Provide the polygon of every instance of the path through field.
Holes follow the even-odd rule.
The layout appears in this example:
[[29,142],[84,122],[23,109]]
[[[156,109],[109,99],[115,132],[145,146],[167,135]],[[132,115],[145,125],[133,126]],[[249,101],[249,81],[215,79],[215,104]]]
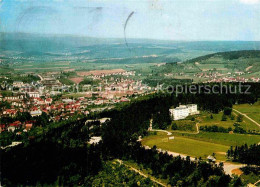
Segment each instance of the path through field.
[[258,180],[255,184],[254,182],[254,186],[256,186],[259,182],[260,184],[260,180]]
[[[144,177],[147,178],[149,177],[148,175],[142,172],[142,171],[135,168],[129,165],[124,163],[122,160],[119,159],[115,160],[121,164],[125,165],[126,166],[135,172]],[[162,183],[153,177],[150,177],[150,179],[154,182],[161,186],[166,187],[167,187],[167,185]]]
[[244,116],[248,119],[254,123],[259,127],[260,127],[260,124],[248,116],[246,114],[242,113],[239,111],[233,108],[233,110],[240,114]]

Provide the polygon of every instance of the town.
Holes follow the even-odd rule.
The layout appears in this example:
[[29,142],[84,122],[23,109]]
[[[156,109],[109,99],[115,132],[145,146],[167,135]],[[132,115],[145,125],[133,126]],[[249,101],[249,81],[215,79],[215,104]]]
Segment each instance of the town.
[[[113,108],[115,104],[122,102],[129,102],[132,98],[151,93],[154,89],[142,83],[142,81],[130,79],[129,76],[133,76],[136,72],[128,72],[120,70],[115,70],[111,72],[109,71],[99,73],[93,71],[86,75],[83,73],[82,77],[73,79],[76,81],[73,85],[62,84],[59,80],[62,72],[49,72],[41,74],[30,74],[20,75],[24,77],[29,76],[39,77],[39,80],[25,83],[22,81],[14,81],[9,85],[6,80],[0,84],[5,91],[0,92],[0,101],[2,105],[0,113],[2,118],[9,119],[0,125],[0,132],[6,130],[14,132],[17,129],[23,128],[24,133],[31,129],[37,121],[33,120],[23,122],[11,120],[21,113],[26,113],[33,117],[40,116],[44,114],[48,115],[48,120],[55,122],[68,119],[76,114],[82,114],[87,115],[91,112],[97,112]],[[85,78],[89,80],[88,84],[79,84],[78,78],[83,82]],[[6,77],[1,77],[5,80],[9,79]]]

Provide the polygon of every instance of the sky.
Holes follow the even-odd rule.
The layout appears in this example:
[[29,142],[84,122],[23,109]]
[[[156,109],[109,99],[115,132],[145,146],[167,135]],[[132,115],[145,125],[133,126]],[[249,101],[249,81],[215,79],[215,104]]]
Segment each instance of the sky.
[[112,1],[104,0],[0,0],[0,32],[19,32],[49,34],[67,34],[94,37],[111,38],[141,38],[167,40],[181,40],[192,41],[211,40],[260,41],[260,0],[110,0]]

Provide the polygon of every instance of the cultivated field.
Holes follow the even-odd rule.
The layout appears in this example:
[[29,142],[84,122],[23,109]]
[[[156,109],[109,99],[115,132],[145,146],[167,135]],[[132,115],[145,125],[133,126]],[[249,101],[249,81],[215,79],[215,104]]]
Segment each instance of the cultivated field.
[[77,75],[82,76],[88,76],[93,75],[97,76],[106,75],[113,74],[122,73],[126,71],[123,69],[112,69],[110,70],[99,70],[87,71],[77,72]]
[[84,80],[82,77],[76,77],[68,79],[72,81],[77,84],[78,84]]

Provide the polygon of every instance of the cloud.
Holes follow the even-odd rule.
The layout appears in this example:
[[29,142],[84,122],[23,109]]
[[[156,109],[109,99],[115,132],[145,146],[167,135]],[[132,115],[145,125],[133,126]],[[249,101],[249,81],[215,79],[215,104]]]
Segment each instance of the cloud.
[[246,4],[255,4],[260,3],[260,0],[239,0],[241,3]]

